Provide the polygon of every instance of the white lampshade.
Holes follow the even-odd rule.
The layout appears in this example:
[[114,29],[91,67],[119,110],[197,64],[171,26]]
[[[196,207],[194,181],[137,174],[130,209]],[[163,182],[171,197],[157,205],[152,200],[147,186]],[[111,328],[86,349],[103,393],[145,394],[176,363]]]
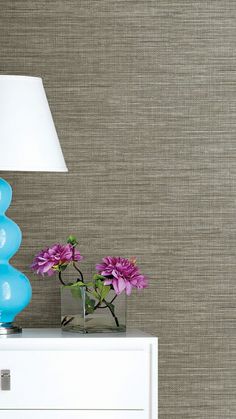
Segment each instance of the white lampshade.
[[24,76],[0,75],[0,171],[4,170],[13,171],[46,171],[65,172],[67,169],[62,152],[56,130],[53,121],[41,78]]

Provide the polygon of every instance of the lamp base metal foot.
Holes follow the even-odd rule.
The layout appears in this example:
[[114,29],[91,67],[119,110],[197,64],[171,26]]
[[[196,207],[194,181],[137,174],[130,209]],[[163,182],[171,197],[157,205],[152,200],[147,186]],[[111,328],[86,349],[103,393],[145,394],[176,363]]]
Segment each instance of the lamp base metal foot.
[[22,332],[22,328],[21,328],[17,326],[12,323],[0,323],[0,336],[3,335],[8,335],[20,333]]

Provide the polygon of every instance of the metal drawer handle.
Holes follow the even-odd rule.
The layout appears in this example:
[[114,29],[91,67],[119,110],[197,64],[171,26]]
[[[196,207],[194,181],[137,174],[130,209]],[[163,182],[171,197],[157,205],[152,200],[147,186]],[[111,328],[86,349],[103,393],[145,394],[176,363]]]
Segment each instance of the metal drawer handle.
[[6,369],[2,370],[1,371],[1,390],[4,391],[10,391],[11,383],[11,375],[10,370]]

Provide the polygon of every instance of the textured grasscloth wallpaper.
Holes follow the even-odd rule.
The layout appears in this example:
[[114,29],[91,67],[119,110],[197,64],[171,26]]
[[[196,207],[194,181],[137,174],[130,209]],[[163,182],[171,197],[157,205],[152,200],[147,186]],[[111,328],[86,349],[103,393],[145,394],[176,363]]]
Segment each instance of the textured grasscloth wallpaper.
[[58,326],[60,309],[59,290],[53,280],[38,281],[30,272],[28,266],[36,250],[52,242],[64,239],[68,233],[75,233],[81,240],[81,252],[87,256],[83,271],[90,275],[96,261],[106,254],[136,255],[151,280],[150,288],[140,295],[133,294],[129,302],[128,324],[156,334],[160,340],[159,385],[160,419],[221,419],[236,418],[236,175],[236,2],[232,0],[57,0],[0,0],[0,73],[42,75],[69,170],[68,174],[1,173],[14,187],[14,199],[9,215],[21,226],[24,238],[22,248],[15,258],[15,264],[30,276],[34,292],[31,304],[18,319],[25,326]]

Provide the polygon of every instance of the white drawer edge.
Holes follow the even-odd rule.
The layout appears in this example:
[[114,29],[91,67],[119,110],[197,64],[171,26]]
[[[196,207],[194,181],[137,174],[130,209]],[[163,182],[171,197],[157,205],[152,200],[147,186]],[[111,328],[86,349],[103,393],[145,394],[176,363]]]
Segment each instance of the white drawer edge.
[[149,375],[150,379],[149,388],[149,414],[148,419],[157,419],[158,417],[158,339],[154,344],[150,344],[149,349],[149,360],[150,358],[149,367]]
[[77,338],[77,340],[63,339],[42,339],[38,340],[34,339],[28,339],[15,341],[7,340],[0,340],[0,352],[5,351],[19,351],[23,350],[30,351],[36,350],[55,351],[67,350],[68,351],[80,350],[93,351],[107,350],[112,351],[118,350],[122,351],[124,350],[129,351],[141,351],[146,349],[150,345],[154,345],[157,341],[153,341],[142,339],[142,341],[132,340],[118,340],[112,339],[108,341],[104,342],[103,340],[87,340]]
[[137,411],[125,410],[127,411],[104,410],[90,411],[86,410],[82,411],[82,418],[79,411],[71,410],[72,411],[47,410],[16,410],[12,411],[6,410],[0,410],[1,414],[3,414],[5,419],[32,419],[32,413],[34,419],[96,419],[149,419],[147,414],[145,412]]
[[145,412],[145,409],[0,409],[0,412]]

